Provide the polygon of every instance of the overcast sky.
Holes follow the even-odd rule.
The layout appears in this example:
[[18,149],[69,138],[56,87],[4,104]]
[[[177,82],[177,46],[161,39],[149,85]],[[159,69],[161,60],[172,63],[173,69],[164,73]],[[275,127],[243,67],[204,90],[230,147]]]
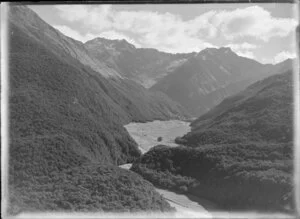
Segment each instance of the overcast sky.
[[295,56],[295,27],[299,23],[295,13],[297,5],[293,4],[249,4],[164,4],[116,5],[52,5],[30,6],[45,21],[66,35],[83,42],[98,37],[113,39],[125,39],[137,47],[152,48],[171,53],[198,52],[207,47],[229,47],[239,55],[255,59],[263,63],[276,63]]

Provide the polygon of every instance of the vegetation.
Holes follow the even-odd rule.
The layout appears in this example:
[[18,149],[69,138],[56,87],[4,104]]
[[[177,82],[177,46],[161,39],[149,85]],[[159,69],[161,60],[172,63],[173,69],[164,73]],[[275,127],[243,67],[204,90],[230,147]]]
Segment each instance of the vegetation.
[[173,69],[171,72],[159,80],[151,88],[151,90],[161,91],[168,95],[170,98],[176,101],[186,108],[193,116],[200,116],[208,112],[208,110],[212,109],[223,100],[228,97],[236,94],[244,90],[248,86],[255,82],[272,75],[283,72],[293,67],[292,62],[284,62],[274,65],[262,64],[252,59],[239,56],[233,52],[230,48],[207,48],[198,53],[188,57],[187,61]]
[[187,192],[205,198],[212,200],[227,209],[238,210],[286,210],[293,207],[293,185],[292,174],[293,170],[292,159],[292,143],[280,144],[274,144],[250,143],[248,144],[222,145],[214,146],[210,145],[200,148],[177,147],[173,148],[161,145],[155,147],[144,155],[133,164],[132,170],[140,174],[146,179],[158,186],[165,188],[182,192]]
[[263,80],[253,84],[242,92],[225,100],[219,105],[206,114],[191,123],[192,128],[191,132],[182,137],[182,141],[187,145],[195,147],[207,144],[218,144],[257,141],[262,142],[272,142],[277,143],[281,142],[285,143],[293,140],[293,91],[292,72],[290,71],[281,74],[272,76]]
[[15,172],[14,177],[10,177],[9,185],[15,185],[10,187],[10,195],[9,209],[10,213],[15,214],[22,211],[40,212],[51,211],[57,211],[72,212],[76,211],[85,212],[101,212],[105,211],[114,212],[127,212],[151,210],[152,211],[168,211],[172,210],[168,203],[154,189],[152,184],[144,180],[138,175],[132,172],[112,166],[107,166],[94,164],[74,168],[64,169],[59,172],[53,172],[47,175],[32,175],[22,171]]
[[175,138],[175,142],[184,146],[173,148],[161,145],[155,147],[136,161],[131,168],[156,185],[183,192],[192,193],[216,202],[227,209],[243,210],[282,211],[294,209],[293,196],[293,94],[292,71],[285,73],[269,77],[250,86],[245,90],[237,95],[227,99],[208,113],[199,118],[192,123],[192,131],[182,137]]
[[[139,176],[120,169],[114,165],[118,165],[134,161],[141,153],[134,141],[122,125],[134,120],[146,121],[157,117],[166,118],[171,115],[165,109],[172,110],[172,106],[167,106],[161,103],[164,99],[157,103],[152,103],[156,98],[149,99],[142,93],[138,92],[140,87],[125,81],[112,81],[103,77],[88,66],[84,66],[76,59],[64,50],[70,43],[75,46],[74,42],[67,38],[60,35],[25,6],[14,6],[10,13],[9,57],[10,85],[9,100],[10,122],[9,133],[10,137],[9,154],[9,179],[10,213],[16,213],[22,211],[55,211],[60,210],[75,211],[103,211],[170,210],[169,204],[156,193],[153,187]],[[64,42],[65,47],[61,46],[56,42]],[[136,96],[138,102],[132,101]],[[133,94],[129,96],[131,87]],[[143,97],[148,100],[143,102]]]

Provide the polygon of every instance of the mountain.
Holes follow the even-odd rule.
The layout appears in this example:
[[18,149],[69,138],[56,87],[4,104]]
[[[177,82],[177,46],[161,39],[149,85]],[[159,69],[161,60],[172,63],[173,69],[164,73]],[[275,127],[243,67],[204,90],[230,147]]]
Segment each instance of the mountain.
[[289,71],[282,74],[272,76],[253,84],[243,91],[233,96],[226,99],[212,110],[197,119],[191,123],[192,131],[183,137],[187,144],[196,146],[198,145],[213,144],[256,141],[271,142],[289,142],[293,140],[293,81],[292,72]]
[[175,68],[185,62],[188,58],[195,53],[183,54],[172,54],[159,51],[155,49],[145,48],[137,48],[133,45],[129,43],[125,40],[112,40],[101,38],[96,38],[86,42],[85,47],[91,54],[99,60],[105,61],[112,67],[116,69],[120,72],[122,76],[135,81],[136,82],[143,85],[144,87],[149,88],[150,87],[162,78],[169,73]]
[[251,85],[243,91],[226,99],[216,107],[193,122],[191,132],[175,141],[183,146],[177,147],[171,147],[160,145],[154,147],[134,162],[132,169],[157,186],[183,193],[187,195],[191,194],[214,201],[226,211],[235,210],[241,211],[245,210],[265,212],[285,212],[294,213],[295,207],[294,203],[293,158],[293,75],[290,70],[281,74],[271,76]]
[[47,42],[49,50],[50,49],[57,54],[56,55],[63,59],[64,58],[70,56],[78,60],[81,64],[91,67],[95,71],[106,77],[122,77],[119,73],[91,55],[88,52],[85,48],[83,43],[66,36],[39,18],[39,16],[28,8],[25,11],[24,7],[15,7],[13,10],[14,16],[11,16],[10,19],[13,23],[33,38],[41,43]]
[[[91,69],[90,73],[92,76],[97,78],[99,74],[108,80],[113,82],[110,84],[118,84],[116,89],[126,90],[130,92],[130,95],[124,95],[123,91],[115,95],[110,95],[118,105],[119,99],[114,97],[122,95],[126,102],[125,111],[130,112],[126,108],[130,108],[134,116],[126,120],[127,123],[131,120],[135,120],[139,121],[146,120],[162,119],[177,118],[189,116],[185,111],[185,109],[177,103],[168,98],[165,94],[157,91],[153,92],[149,92],[141,86],[128,78],[123,78],[122,73],[118,72],[115,68],[111,67],[108,62],[104,62],[91,54],[86,48],[84,44],[64,35],[38,17],[38,15],[29,9],[23,11],[21,7],[15,7],[14,16],[11,16],[11,22],[23,31],[42,44],[47,44],[47,48],[57,55],[60,59],[64,59],[71,64],[70,55],[73,59],[72,60],[74,66],[80,63],[86,67]],[[106,82],[101,86],[105,86]],[[132,87],[132,92],[129,91]]]
[[276,65],[266,64],[264,65],[258,62],[248,58],[238,56],[229,48],[207,48],[189,58],[186,62],[179,66],[151,87],[151,90],[161,91],[167,94],[172,99],[178,102],[185,107],[192,114],[198,116],[208,111],[213,107],[220,103],[224,99],[242,90],[253,82],[274,74],[279,73],[292,68],[292,64],[291,60]]
[[121,77],[132,80],[153,91],[158,91],[164,93],[173,100],[176,101],[186,108],[189,113],[195,116],[201,115],[221,102],[225,98],[237,93],[252,83],[265,77],[291,69],[292,63],[291,59],[276,65],[268,64],[262,64],[254,60],[247,58],[238,56],[229,48],[207,48],[198,53],[176,54],[161,52],[155,49],[142,48],[138,48],[124,40],[112,40],[101,38],[97,38],[87,41],[84,45],[86,50],[96,58],[106,63],[112,68],[119,72]]
[[9,82],[10,86],[9,99],[9,135],[10,139],[9,150],[9,213],[24,211],[137,211],[145,210],[164,211],[172,210],[170,206],[155,190],[153,186],[137,175],[121,169],[115,166],[136,160],[140,155],[137,145],[122,125],[132,121],[145,121],[155,119],[164,119],[182,115],[180,107],[165,96],[159,93],[149,92],[141,86],[127,79],[122,79],[117,71],[108,67],[104,62],[98,60],[90,54],[81,43],[65,36],[40,19],[36,14],[25,6],[11,6],[9,13]]

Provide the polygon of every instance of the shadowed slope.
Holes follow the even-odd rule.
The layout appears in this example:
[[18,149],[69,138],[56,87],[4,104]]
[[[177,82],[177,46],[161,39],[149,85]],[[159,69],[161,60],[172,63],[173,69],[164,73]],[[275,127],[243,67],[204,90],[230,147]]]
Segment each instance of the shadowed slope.
[[293,84],[291,71],[286,73],[273,76],[253,84],[242,92],[225,100],[215,108],[192,123],[192,131],[183,137],[187,145],[195,145],[228,143],[254,141],[288,142],[293,140]]
[[284,62],[276,65],[272,65],[268,64],[264,65],[254,60],[239,56],[233,52],[232,52],[230,48],[223,48],[217,49],[211,48],[207,48],[194,56],[189,58],[186,62],[179,66],[174,71],[163,78],[154,85],[150,90],[157,90],[166,93],[169,97],[178,102],[194,115],[198,116],[203,114],[211,109],[227,97],[237,93],[254,82],[274,74],[281,73],[292,67],[291,61]]
[[[9,100],[10,141],[9,150],[9,213],[17,213],[23,211],[110,211],[171,210],[170,206],[159,194],[155,192],[153,186],[134,174],[129,173],[114,166],[135,160],[140,154],[136,144],[122,125],[135,119],[145,120],[155,115],[143,115],[142,108],[134,103],[127,109],[125,104],[130,104],[130,99],[108,80],[67,53],[63,52],[56,44],[49,40],[49,44],[45,42],[47,32],[37,31],[41,38],[37,39],[31,32],[16,24],[15,21],[10,23],[9,48],[9,81],[10,85]],[[18,10],[11,10],[10,21],[17,11],[29,10],[25,7],[16,7]],[[110,193],[105,193],[103,188],[109,189]],[[40,21],[32,20],[33,24]]]

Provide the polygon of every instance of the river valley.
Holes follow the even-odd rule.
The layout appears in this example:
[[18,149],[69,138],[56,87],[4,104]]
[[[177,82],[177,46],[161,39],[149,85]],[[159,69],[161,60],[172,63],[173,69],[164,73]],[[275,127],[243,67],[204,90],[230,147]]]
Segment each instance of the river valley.
[[[125,126],[125,127],[129,133],[138,144],[140,149],[142,153],[145,153],[153,147],[159,144],[163,144],[172,147],[178,146],[174,141],[175,138],[183,135],[190,131],[189,121],[187,122],[176,120],[170,120],[168,121],[156,121],[145,123],[131,123]],[[176,211],[175,216],[178,217],[198,217],[211,218],[211,214],[208,212],[218,208],[215,204],[209,201],[195,196],[180,194],[167,190],[159,188],[156,188],[156,191],[162,195]],[[131,164],[124,164],[119,167],[126,169],[130,169]],[[161,137],[161,141],[157,141],[159,137]]]

